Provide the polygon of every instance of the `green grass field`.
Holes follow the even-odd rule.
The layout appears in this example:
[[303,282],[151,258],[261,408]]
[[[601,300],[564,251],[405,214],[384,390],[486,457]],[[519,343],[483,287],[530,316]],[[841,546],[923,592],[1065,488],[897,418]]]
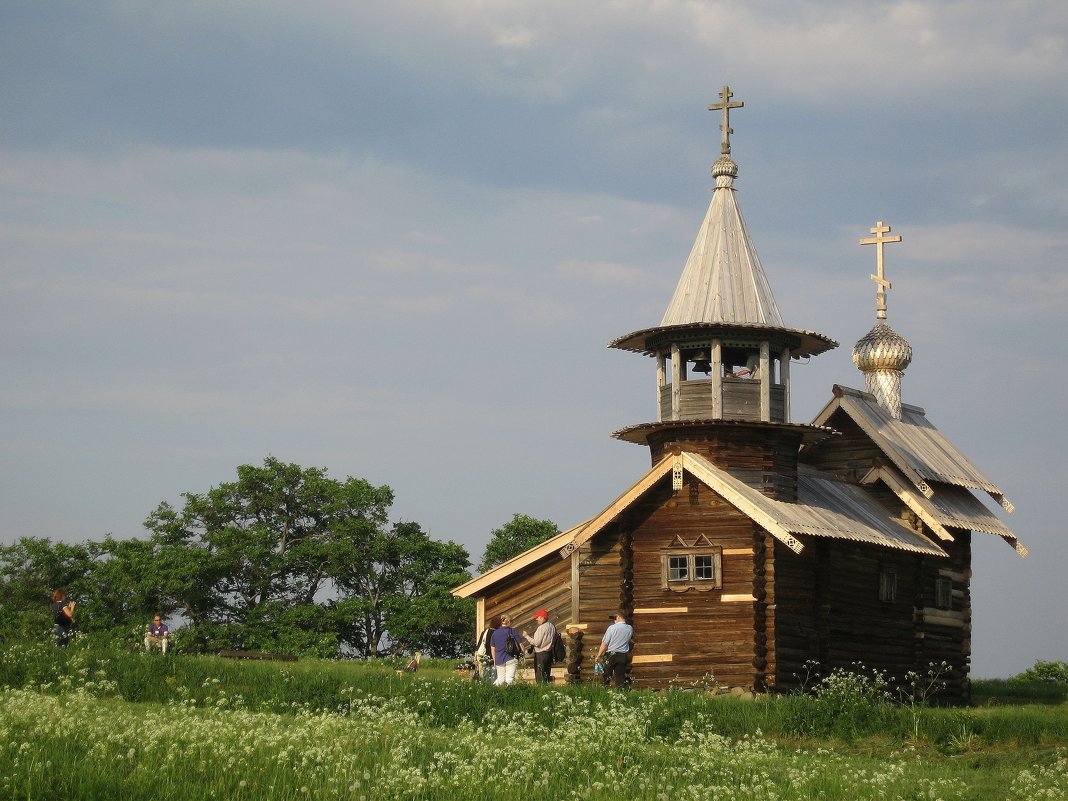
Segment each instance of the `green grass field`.
[[147,655],[78,642],[63,652],[47,643],[0,646],[0,797],[18,799],[467,799],[483,795],[499,799],[718,799],[849,799],[1038,800],[1068,798],[1068,708],[1063,689],[982,683],[975,688],[981,707],[958,709],[901,706],[862,698],[794,696],[748,700],[689,691],[616,693],[592,686],[494,688],[456,676],[449,665],[425,664],[417,675],[399,675],[391,664],[303,660],[297,663],[233,661],[212,657]]

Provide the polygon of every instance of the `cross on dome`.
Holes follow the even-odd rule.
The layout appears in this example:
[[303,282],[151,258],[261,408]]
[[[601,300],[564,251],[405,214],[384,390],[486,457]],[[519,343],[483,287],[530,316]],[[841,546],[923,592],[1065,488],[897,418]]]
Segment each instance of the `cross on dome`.
[[887,316],[886,297],[885,290],[891,288],[891,282],[884,277],[884,244],[901,242],[903,238],[899,235],[889,237],[883,236],[891,231],[891,227],[885,224],[880,219],[870,230],[874,237],[860,238],[859,243],[863,245],[872,244],[876,245],[877,274],[869,276],[877,285],[876,301],[877,313],[877,319],[885,320]]
[[722,132],[721,149],[721,154],[727,155],[731,153],[729,137],[734,131],[730,126],[729,121],[729,113],[731,108],[740,108],[744,107],[744,101],[737,101],[731,102],[733,94],[725,84],[722,90],[719,94],[723,102],[710,104],[708,110],[722,110],[723,114],[723,120],[720,126]]

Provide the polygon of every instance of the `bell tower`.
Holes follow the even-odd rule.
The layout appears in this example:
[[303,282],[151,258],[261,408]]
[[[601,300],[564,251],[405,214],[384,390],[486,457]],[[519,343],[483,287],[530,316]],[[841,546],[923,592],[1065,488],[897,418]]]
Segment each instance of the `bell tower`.
[[618,439],[649,445],[654,463],[668,453],[686,451],[699,453],[761,491],[784,500],[795,500],[797,452],[802,442],[823,437],[824,430],[790,423],[790,360],[813,356],[836,347],[838,343],[822,334],[786,327],[736,201],[734,183],[739,170],[731,155],[730,111],[744,106],[725,85],[709,110],[722,112],[720,155],[711,168],[715,183],[711,202],[660,325],[628,334],[611,341],[608,346],[653,357],[656,367],[656,421],[630,426],[612,434]]

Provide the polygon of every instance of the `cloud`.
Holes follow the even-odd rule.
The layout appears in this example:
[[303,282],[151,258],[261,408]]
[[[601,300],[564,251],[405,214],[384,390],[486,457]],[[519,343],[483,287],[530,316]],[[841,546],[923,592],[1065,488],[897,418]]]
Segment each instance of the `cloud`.
[[557,265],[556,270],[558,274],[571,281],[604,285],[623,285],[632,286],[652,283],[651,276],[639,269],[634,267],[612,262],[568,260]]

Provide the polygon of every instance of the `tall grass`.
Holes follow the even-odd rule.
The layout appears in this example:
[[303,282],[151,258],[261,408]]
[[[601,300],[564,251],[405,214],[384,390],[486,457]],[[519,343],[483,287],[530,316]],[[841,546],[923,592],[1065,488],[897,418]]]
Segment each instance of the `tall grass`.
[[0,798],[234,798],[466,799],[484,794],[503,799],[852,799],[940,798],[947,801],[988,799],[1065,799],[1068,795],[1068,710],[1062,707],[986,707],[979,709],[911,709],[872,698],[790,696],[749,701],[684,691],[615,693],[596,687],[491,686],[458,679],[447,664],[431,664],[414,676],[397,674],[393,665],[309,660],[294,664],[231,661],[212,657],[158,656],[78,643],[63,651],[46,644],[9,645],[0,650],[0,754]]

